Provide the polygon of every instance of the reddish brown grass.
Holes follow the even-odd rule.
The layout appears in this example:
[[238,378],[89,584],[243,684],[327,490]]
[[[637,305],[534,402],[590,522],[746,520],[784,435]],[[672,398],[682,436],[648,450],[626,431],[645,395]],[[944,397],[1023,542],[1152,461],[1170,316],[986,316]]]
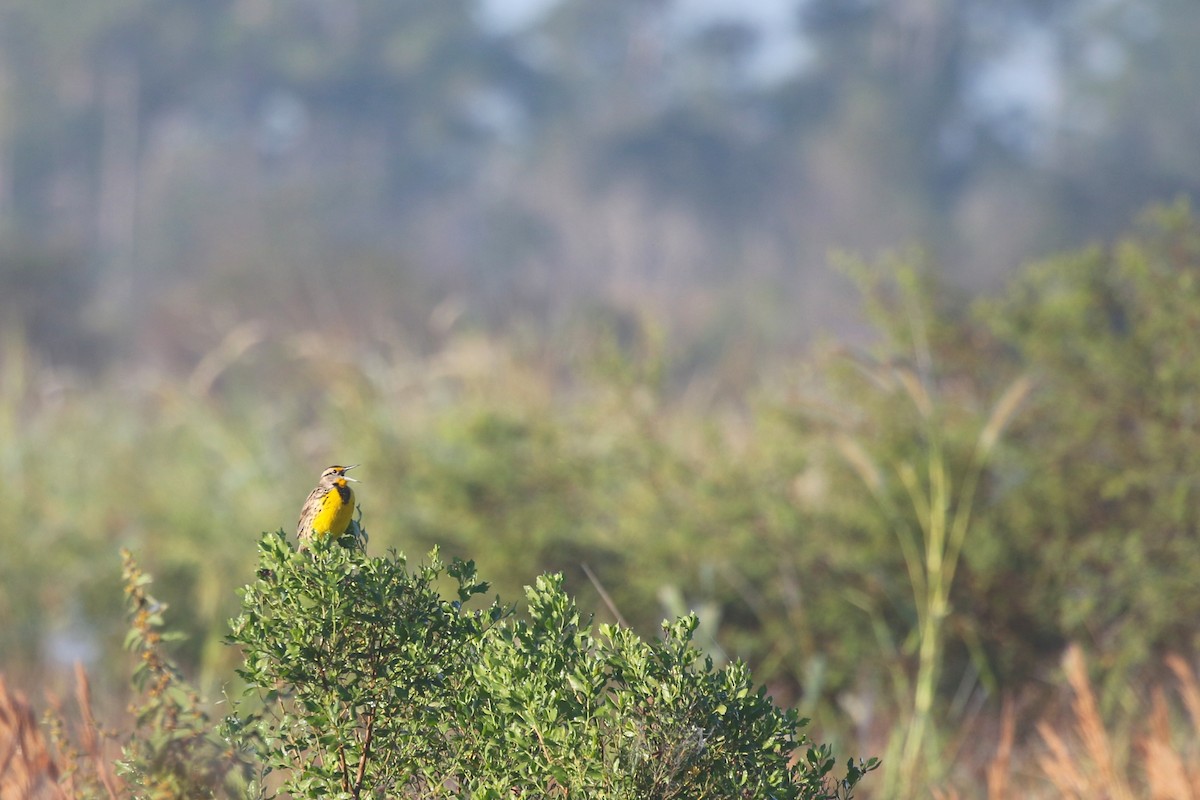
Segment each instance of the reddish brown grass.
[[10,689],[0,675],[0,800],[65,800],[106,797],[113,800],[127,796],[126,788],[114,771],[116,752],[113,735],[105,731],[94,718],[89,680],[81,665],[76,665],[75,677],[76,722],[68,733],[62,704],[51,698],[53,713],[48,715],[49,742],[39,726],[32,707],[23,694]]
[[[1136,797],[1152,800],[1200,800],[1200,680],[1184,659],[1175,655],[1165,659],[1178,684],[1174,688],[1189,718],[1190,726],[1172,725],[1172,695],[1162,685],[1153,689],[1144,727],[1135,732],[1129,759],[1124,763],[1114,755],[1119,751],[1102,719],[1081,648],[1073,645],[1068,650],[1063,665],[1072,694],[1072,723],[1065,732],[1043,719],[1035,727],[1046,750],[1035,758],[1043,778],[1051,784],[1055,796],[1075,800],[1132,800]],[[1007,798],[997,781],[1007,781],[988,770],[988,800]],[[1007,760],[1000,755],[1006,748],[1003,735],[995,766]]]
[[31,706],[22,694],[9,689],[2,676],[0,676],[0,800],[57,800],[68,797],[58,784],[59,770],[38,724]]

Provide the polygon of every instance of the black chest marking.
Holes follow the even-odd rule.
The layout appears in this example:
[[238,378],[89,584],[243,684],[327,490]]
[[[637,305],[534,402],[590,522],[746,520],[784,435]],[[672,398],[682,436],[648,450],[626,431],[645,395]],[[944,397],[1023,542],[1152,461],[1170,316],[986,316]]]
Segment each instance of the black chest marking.
[[335,487],[343,503],[348,503],[350,500],[352,492],[349,486],[343,483]]

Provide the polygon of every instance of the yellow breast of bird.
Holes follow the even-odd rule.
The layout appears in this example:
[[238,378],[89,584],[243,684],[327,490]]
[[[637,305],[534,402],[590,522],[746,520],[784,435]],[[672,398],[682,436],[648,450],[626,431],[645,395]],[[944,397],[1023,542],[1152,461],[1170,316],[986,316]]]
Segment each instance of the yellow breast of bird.
[[340,536],[344,533],[348,526],[354,510],[354,494],[344,479],[336,484],[323,498],[320,509],[312,522],[312,532],[319,536],[331,535]]

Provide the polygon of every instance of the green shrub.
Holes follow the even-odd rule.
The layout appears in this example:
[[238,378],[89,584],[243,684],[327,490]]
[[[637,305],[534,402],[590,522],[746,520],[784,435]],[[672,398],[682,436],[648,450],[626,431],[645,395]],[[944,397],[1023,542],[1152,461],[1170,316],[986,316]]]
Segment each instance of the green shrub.
[[1183,204],[1151,213],[1134,233],[1110,248],[1095,248],[1051,259],[1026,269],[1001,300],[984,307],[984,318],[1021,367],[1033,373],[1038,387],[1013,430],[1010,494],[997,509],[997,534],[1018,543],[1024,557],[1013,562],[1013,572],[1025,571],[1010,599],[1044,629],[1095,647],[1108,670],[1103,695],[1107,703],[1130,700],[1131,674],[1159,660],[1154,656],[1167,648],[1194,654],[1200,646],[1195,621],[1200,615],[1200,597],[1194,589],[1200,570],[1200,282],[1200,226],[1188,206]]
[[[202,699],[163,650],[163,645],[183,637],[164,628],[163,612],[168,608],[149,593],[151,577],[142,571],[128,550],[121,553],[129,628],[124,644],[136,657],[133,668],[133,730],[118,738],[122,753],[113,770],[94,763],[95,769],[81,774],[92,779],[78,782],[79,796],[112,796],[121,781],[127,795],[154,800],[203,799],[218,796],[239,796],[250,776],[250,767],[227,741],[218,738],[216,727]],[[84,748],[96,761],[99,750],[93,745]],[[91,737],[111,735],[95,729]]]
[[[779,710],[740,662],[719,670],[690,643],[698,620],[691,616],[665,626],[665,639],[647,642],[622,627],[603,626],[593,635],[556,577],[542,577],[527,592],[528,620],[495,603],[469,611],[469,600],[488,591],[469,562],[442,563],[435,550],[428,565],[410,571],[400,554],[377,558],[336,546],[318,549],[311,558],[294,552],[281,533],[262,538],[258,580],[244,590],[242,614],[234,621],[230,641],[241,646],[246,663],[240,673],[252,698],[228,723],[229,736],[248,745],[262,767],[260,787],[299,797],[509,798],[513,797],[664,798],[845,798],[874,762],[850,764],[842,780],[830,782],[833,760],[827,747],[814,747],[800,731],[804,723],[794,711]],[[448,578],[456,584],[451,600],[441,596],[438,586]]]
[[[973,305],[956,296],[920,258],[905,256],[859,272],[860,284],[879,335],[870,354],[847,357],[844,348],[822,363],[802,402],[779,405],[792,430],[778,446],[809,456],[805,479],[817,474],[821,491],[806,497],[797,525],[844,546],[825,549],[833,573],[846,576],[844,598],[868,610],[900,686],[917,672],[916,637],[904,638],[920,621],[922,610],[911,600],[911,562],[894,532],[922,528],[931,515],[912,499],[930,495],[921,466],[932,446],[940,449],[950,486],[969,485],[980,434],[990,426],[989,417],[1028,378],[1031,386],[979,474],[970,511],[971,532],[963,546],[945,621],[948,637],[940,689],[943,700],[978,681],[985,690],[1020,686],[1055,669],[1068,641],[1085,642],[1106,670],[1102,696],[1107,709],[1130,705],[1138,673],[1154,669],[1165,649],[1195,654],[1200,648],[1196,627],[1200,598],[1192,589],[1200,570],[1200,353],[1200,225],[1189,207],[1183,204],[1151,212],[1132,234],[1112,245],[1057,256],[1024,268],[998,298]],[[848,641],[863,641],[863,627],[843,612]],[[937,508],[958,512],[955,502]]]

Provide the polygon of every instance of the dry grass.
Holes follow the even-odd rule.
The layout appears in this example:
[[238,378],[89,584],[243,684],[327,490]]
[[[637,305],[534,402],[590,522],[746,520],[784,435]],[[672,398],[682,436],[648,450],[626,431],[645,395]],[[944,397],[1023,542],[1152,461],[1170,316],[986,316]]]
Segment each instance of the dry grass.
[[1068,649],[1064,662],[1066,676],[1074,696],[1072,705],[1075,721],[1073,734],[1079,745],[1073,749],[1060,734],[1044,721],[1038,723],[1037,729],[1049,752],[1038,757],[1037,761],[1043,772],[1064,798],[1130,800],[1135,798],[1123,770],[1115,759],[1110,737],[1099,712],[1094,691],[1091,686],[1082,650],[1075,644]]
[[114,737],[100,726],[94,716],[89,682],[82,666],[76,665],[76,693],[77,717],[72,736],[67,733],[62,704],[52,699],[53,713],[47,717],[51,743],[47,741],[25,696],[8,688],[0,675],[0,800],[69,800],[75,798],[107,798],[114,800],[128,795],[126,788],[114,771],[115,748]]
[[[1172,690],[1162,686],[1154,687],[1144,727],[1134,733],[1132,747],[1119,747],[1102,719],[1081,648],[1072,645],[1064,658],[1064,669],[1072,695],[1070,724],[1058,728],[1048,720],[1039,721],[1035,726],[1044,750],[1034,758],[1040,774],[1036,783],[1051,785],[1049,796],[1075,800],[1200,800],[1200,682],[1195,671],[1179,656],[1169,656],[1165,662],[1178,683]],[[988,771],[988,800],[1004,800],[1013,795],[1010,789],[1012,738],[1011,711],[1006,709],[998,752]],[[1172,712],[1182,707],[1187,713],[1186,721]]]
[[987,767],[986,778],[988,800],[1010,800],[1010,778],[1012,767],[1012,757],[1015,734],[1015,709],[1012,701],[1008,700],[1003,705],[1001,721],[1000,741],[995,755]]
[[1190,721],[1190,744],[1173,747],[1169,700],[1160,686],[1154,690],[1148,733],[1140,740],[1138,748],[1143,758],[1148,787],[1152,800],[1200,800],[1200,681],[1181,656],[1173,655],[1167,658],[1167,665],[1177,679],[1179,692]]
[[9,689],[2,676],[0,676],[0,800],[57,800],[68,796],[59,786],[59,770],[47,742],[38,725],[31,706],[22,694]]
[[76,725],[74,743],[66,733],[63,710],[60,703],[54,702],[56,716],[52,732],[64,766],[62,784],[70,797],[107,797],[113,800],[127,795],[124,784],[115,773],[114,762],[118,749],[115,744],[115,736],[103,728],[96,720],[92,708],[90,684],[82,665],[77,663],[75,668],[76,686],[75,696],[79,719]]
[[[1200,676],[1181,656],[1169,656],[1165,663],[1175,679],[1174,685],[1153,688],[1144,727],[1135,733],[1132,747],[1123,747],[1102,721],[1081,648],[1073,645],[1066,654],[1063,665],[1072,696],[1070,720],[1057,725],[1045,719],[1036,723],[1037,740],[1027,743],[1039,751],[1022,760],[1014,704],[1005,702],[1001,715],[998,745],[990,763],[980,769],[985,775],[987,800],[1011,800],[1015,798],[1062,798],[1070,800],[1200,800]],[[61,704],[55,703],[56,715],[50,723],[52,745],[39,727],[31,705],[21,693],[9,689],[0,676],[0,800],[66,800],[79,797],[120,799],[126,789],[113,770],[114,738],[94,720],[88,679],[81,668],[76,669],[77,720],[71,737],[66,734]],[[931,790],[931,797],[947,800],[978,796],[979,790],[943,787]],[[1036,763],[1036,774],[1020,774],[1013,764]],[[864,797],[873,795],[869,780],[862,788]]]
[[[1104,724],[1081,647],[1071,646],[1062,661],[1071,698],[1069,715],[1064,719],[1054,712],[1033,724],[1037,735],[1023,739],[1018,734],[1016,703],[1006,701],[1001,712],[997,746],[987,766],[964,765],[964,773],[985,778],[971,786],[961,777],[954,785],[933,788],[929,795],[938,800],[985,797],[989,800],[1053,800],[1200,800],[1200,676],[1180,655],[1169,656],[1165,662],[1175,680],[1151,689],[1142,724],[1122,735]],[[869,781],[863,787],[863,797],[876,797]]]

